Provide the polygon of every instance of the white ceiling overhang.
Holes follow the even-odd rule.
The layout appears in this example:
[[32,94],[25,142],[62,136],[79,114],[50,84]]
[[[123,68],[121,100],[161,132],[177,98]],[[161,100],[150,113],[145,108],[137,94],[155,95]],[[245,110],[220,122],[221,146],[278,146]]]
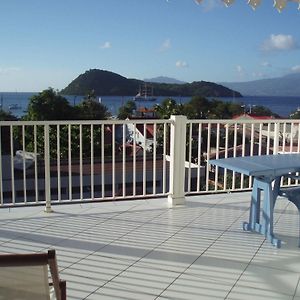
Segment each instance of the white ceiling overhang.
[[[299,4],[298,8],[300,11],[300,0],[274,0],[273,2],[273,6],[280,12],[286,7],[288,2],[294,2]],[[255,10],[260,4],[262,0],[246,0],[249,5]],[[226,7],[227,7],[235,2],[235,0],[219,0],[223,2]],[[197,4],[201,4],[201,3],[206,0],[194,0]],[[268,1],[270,0],[266,0]]]

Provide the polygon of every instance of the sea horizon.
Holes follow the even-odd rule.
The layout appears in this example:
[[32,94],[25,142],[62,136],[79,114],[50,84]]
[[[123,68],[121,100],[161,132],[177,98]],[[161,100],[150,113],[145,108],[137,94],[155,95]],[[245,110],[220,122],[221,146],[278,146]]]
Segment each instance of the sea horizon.
[[[217,99],[223,101],[235,103],[246,106],[248,111],[258,105],[266,107],[276,114],[283,118],[287,118],[292,113],[296,111],[300,106],[300,97],[289,96],[285,97],[281,96],[245,96],[241,97],[205,97],[209,99]],[[37,94],[40,92],[0,92],[0,104],[3,109],[10,112],[17,117],[21,117],[26,113],[29,101],[32,96]],[[101,99],[101,103],[105,105],[109,111],[113,116],[117,115],[120,107],[130,100],[133,100],[134,95],[130,96],[104,96],[98,95],[99,99]],[[137,108],[144,107],[151,108],[156,104],[160,104],[165,99],[170,97],[167,96],[156,96],[156,101],[141,101],[143,102],[136,101]],[[68,100],[71,105],[75,105],[81,102],[84,96],[80,95],[62,95]],[[183,104],[189,101],[193,97],[187,96],[169,96],[178,103],[182,103]],[[19,109],[10,109],[13,105],[17,105]]]

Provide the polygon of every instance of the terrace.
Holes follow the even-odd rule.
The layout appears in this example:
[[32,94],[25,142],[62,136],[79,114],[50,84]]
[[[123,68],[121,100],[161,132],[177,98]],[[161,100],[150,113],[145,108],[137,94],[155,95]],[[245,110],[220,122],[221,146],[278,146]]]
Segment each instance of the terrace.
[[[0,197],[1,201],[0,218],[0,248],[2,253],[40,252],[50,248],[56,248],[61,277],[67,281],[68,299],[291,299],[300,300],[300,263],[298,243],[299,225],[298,211],[283,198],[277,200],[275,212],[275,232],[284,242],[281,249],[276,249],[260,235],[242,231],[242,222],[248,219],[250,194],[252,179],[226,170],[211,168],[206,158],[266,154],[299,151],[299,124],[294,120],[187,120],[181,117],[173,117],[169,120],[74,122],[1,122],[1,156]],[[148,123],[154,127],[153,145],[151,152],[134,141],[137,124],[143,124],[145,132]],[[30,151],[34,154],[31,166],[27,168],[26,156],[22,157],[23,169],[15,169],[15,150]],[[143,147],[142,154],[138,156],[134,150],[129,158],[124,145],[128,144],[126,126],[130,121],[133,129],[132,148]],[[282,185],[297,185],[297,181],[285,180]],[[113,146],[107,149],[105,140]],[[240,144],[241,151],[235,151]]]

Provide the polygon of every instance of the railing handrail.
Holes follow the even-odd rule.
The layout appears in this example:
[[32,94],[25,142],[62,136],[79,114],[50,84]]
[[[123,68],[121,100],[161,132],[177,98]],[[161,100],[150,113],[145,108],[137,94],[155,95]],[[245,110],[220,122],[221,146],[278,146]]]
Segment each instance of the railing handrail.
[[143,120],[138,119],[122,120],[109,119],[107,120],[67,120],[63,121],[59,120],[55,121],[56,120],[40,121],[29,121],[25,120],[11,121],[0,121],[0,126],[19,126],[23,125],[27,126],[42,125],[103,125],[111,125],[116,124],[114,125],[133,124],[169,124],[173,122],[172,120],[168,119],[141,119]]

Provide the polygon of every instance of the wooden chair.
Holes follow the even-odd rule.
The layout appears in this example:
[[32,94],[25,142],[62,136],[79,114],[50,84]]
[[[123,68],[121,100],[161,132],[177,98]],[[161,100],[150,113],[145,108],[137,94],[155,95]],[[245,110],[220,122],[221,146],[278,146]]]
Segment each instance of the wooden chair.
[[4,254],[0,255],[0,300],[15,300],[19,299],[26,300],[50,300],[54,299],[59,300],[66,300],[66,282],[59,279],[59,275],[58,270],[55,250],[49,250],[48,253],[24,254]]

